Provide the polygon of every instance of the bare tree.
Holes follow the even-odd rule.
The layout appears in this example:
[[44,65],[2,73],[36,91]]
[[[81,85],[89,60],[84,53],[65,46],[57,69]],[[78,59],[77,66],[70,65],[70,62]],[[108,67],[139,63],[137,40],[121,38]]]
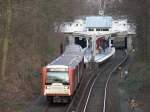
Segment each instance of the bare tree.
[[3,81],[5,78],[5,74],[6,76],[5,71],[6,73],[6,67],[7,59],[9,44],[8,46],[10,35],[11,35],[10,31],[11,33],[11,27],[12,13],[12,1],[11,0],[7,0],[6,2],[7,6],[6,18],[5,31],[5,35],[3,45],[3,55],[1,69],[1,74]]
[[136,39],[138,43],[137,48],[138,49],[137,56],[138,56],[140,60],[149,61],[150,61],[150,37],[149,39],[150,33],[150,24],[149,26],[150,19],[149,8],[150,4],[149,0],[122,0],[122,2],[114,1],[113,5],[111,5],[111,8],[106,11],[111,12],[112,15],[127,15],[129,19],[133,20],[136,23],[137,27],[137,37]]

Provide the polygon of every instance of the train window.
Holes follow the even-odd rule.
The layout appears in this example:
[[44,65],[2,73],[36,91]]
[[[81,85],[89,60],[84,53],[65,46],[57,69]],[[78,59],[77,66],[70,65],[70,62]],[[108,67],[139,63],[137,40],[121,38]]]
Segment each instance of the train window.
[[64,84],[68,83],[69,85],[69,81],[68,72],[63,71],[65,72],[61,71],[62,72],[58,71],[50,71],[52,72],[47,72],[46,81],[46,83],[66,83]]
[[94,29],[93,28],[89,28],[88,31],[94,31]]
[[96,31],[100,31],[102,30],[98,28],[97,30],[96,28]]
[[109,29],[103,29],[103,31],[109,31]]

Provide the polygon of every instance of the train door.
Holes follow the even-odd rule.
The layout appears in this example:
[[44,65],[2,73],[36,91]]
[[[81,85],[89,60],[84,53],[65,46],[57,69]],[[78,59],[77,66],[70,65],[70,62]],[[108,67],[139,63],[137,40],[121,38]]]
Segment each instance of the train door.
[[71,79],[70,78],[70,83],[71,93],[73,94],[76,89],[76,88],[78,84],[78,66],[76,66],[76,67],[72,69],[72,74],[69,74],[69,76]]

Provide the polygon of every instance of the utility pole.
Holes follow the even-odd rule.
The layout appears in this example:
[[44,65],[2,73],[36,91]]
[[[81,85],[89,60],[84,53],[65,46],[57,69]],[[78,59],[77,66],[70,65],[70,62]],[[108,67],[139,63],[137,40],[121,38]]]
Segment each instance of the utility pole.
[[5,80],[6,68],[7,59],[9,44],[8,46],[9,42],[9,39],[11,30],[11,26],[12,14],[12,0],[6,0],[6,5],[7,3],[6,9],[7,7],[6,11],[5,20],[6,20],[5,25],[5,31],[3,43],[3,52],[2,50],[3,54],[1,68],[1,74],[2,80]]
[[99,5],[99,10],[102,10],[102,0],[99,0],[100,6]]
[[[103,16],[104,15],[104,6],[102,7],[102,0],[99,0],[99,15]],[[104,5],[104,4],[103,4]]]
[[103,10],[105,13],[106,3],[108,1],[104,0],[103,9]]

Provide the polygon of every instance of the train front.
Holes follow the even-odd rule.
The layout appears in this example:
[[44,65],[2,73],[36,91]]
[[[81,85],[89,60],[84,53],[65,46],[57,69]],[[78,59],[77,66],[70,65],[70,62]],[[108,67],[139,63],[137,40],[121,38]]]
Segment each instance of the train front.
[[70,78],[71,74],[71,67],[62,65],[63,66],[59,65],[51,65],[49,66],[43,67],[42,82],[42,92],[43,96],[47,96],[47,98],[49,101],[56,102],[67,102],[69,101],[71,96],[72,96],[71,89],[71,76]]

